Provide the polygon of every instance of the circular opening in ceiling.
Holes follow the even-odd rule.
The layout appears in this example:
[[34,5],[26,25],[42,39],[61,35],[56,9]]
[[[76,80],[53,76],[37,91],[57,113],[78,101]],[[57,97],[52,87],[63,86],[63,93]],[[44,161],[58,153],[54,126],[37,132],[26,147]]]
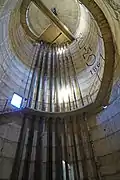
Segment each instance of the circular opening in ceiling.
[[[54,1],[47,1],[41,2],[43,6],[42,8],[38,7],[34,2],[31,2],[27,8],[26,13],[26,22],[29,29],[38,39],[38,40],[42,40],[46,42],[53,43],[61,44],[66,42],[71,41],[66,35],[63,30],[67,31],[75,38],[74,36],[79,25],[80,15],[80,7],[77,1],[75,0],[69,0],[71,1],[65,0],[67,1],[62,1],[58,2]],[[57,23],[62,24],[61,28],[58,28],[60,27],[55,24]],[[71,4],[71,6],[68,6],[68,4]],[[53,20],[52,19],[52,18],[56,20],[55,21]],[[45,5],[45,10],[44,8]]]

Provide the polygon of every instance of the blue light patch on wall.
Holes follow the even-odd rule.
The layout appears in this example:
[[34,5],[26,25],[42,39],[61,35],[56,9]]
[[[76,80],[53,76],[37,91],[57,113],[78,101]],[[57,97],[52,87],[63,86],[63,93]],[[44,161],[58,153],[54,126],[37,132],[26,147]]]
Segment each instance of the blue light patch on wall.
[[19,108],[21,107],[22,99],[22,97],[17,94],[14,93],[11,101],[11,104],[16,107]]

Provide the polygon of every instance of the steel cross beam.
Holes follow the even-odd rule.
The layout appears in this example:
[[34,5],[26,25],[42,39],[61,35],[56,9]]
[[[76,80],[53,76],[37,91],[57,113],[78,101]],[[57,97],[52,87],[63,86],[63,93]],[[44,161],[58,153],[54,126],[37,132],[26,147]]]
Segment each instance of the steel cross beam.
[[41,0],[32,0],[43,13],[51,19],[54,23],[62,32],[62,34],[63,32],[65,36],[71,41],[72,41],[76,38],[74,36],[69,30],[57,17],[57,16],[54,15],[44,4]]

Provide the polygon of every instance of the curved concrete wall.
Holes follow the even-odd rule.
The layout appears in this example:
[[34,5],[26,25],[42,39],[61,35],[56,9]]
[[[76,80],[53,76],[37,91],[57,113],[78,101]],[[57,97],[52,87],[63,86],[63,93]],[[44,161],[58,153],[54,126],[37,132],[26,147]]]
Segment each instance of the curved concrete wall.
[[88,123],[90,131],[91,139],[91,141],[93,144],[94,151],[96,158],[98,166],[98,168],[104,180],[112,179],[119,179],[120,177],[120,163],[119,159],[120,153],[120,107],[120,93],[116,94],[118,95],[117,99],[114,99],[114,100],[105,110],[98,114],[93,116],[90,118],[88,118]]
[[[8,33],[9,29],[8,29],[10,17],[10,14],[12,10],[11,7],[14,8],[14,6],[16,3],[15,1],[10,3],[11,2],[6,1],[3,5],[5,7],[1,10],[0,15],[0,99],[6,99],[8,98],[10,100],[14,92],[15,92],[21,95],[22,96],[24,96],[25,92],[24,92],[28,78],[29,70],[29,68],[21,62],[12,50],[11,47]],[[29,80],[28,83],[29,85]],[[28,89],[27,87],[27,89],[26,92]]]
[[73,42],[70,46],[70,51],[73,58],[74,65],[82,94],[83,96],[84,97],[90,93],[93,100],[93,102],[99,90],[101,83],[104,70],[104,60],[105,58],[104,45],[101,33],[99,28],[95,20],[90,12],[86,9],[84,5],[80,5],[81,9],[81,13],[80,26],[77,31],[79,31],[79,35],[76,41]]
[[[20,127],[17,123],[16,125],[16,121],[19,121],[20,117],[15,116],[11,116],[11,118],[6,116],[5,116],[1,118],[0,129],[0,168],[0,179],[8,179],[10,175],[12,168],[12,167],[14,160],[16,150],[19,137],[21,126]],[[7,124],[4,122],[8,122]],[[10,122],[11,121],[13,122]]]
[[91,137],[91,141],[93,145],[94,153],[96,157],[97,166],[100,173],[102,177],[102,179],[107,180],[116,180],[120,179],[120,163],[119,159],[120,155],[120,43],[119,45],[120,37],[120,32],[119,34],[120,28],[120,10],[120,3],[114,0],[112,1],[98,1],[96,0],[97,4],[101,7],[110,25],[113,34],[114,42],[116,49],[114,72],[112,89],[109,101],[107,105],[107,108],[99,113],[97,113],[88,118],[88,123]]
[[[11,2],[10,6],[6,0],[3,10],[1,12],[1,41],[2,45],[1,46],[1,50],[4,54],[3,56],[1,53],[1,67],[3,68],[3,72],[1,69],[1,77],[2,75],[1,84],[1,93],[6,95],[4,98],[10,98],[14,92],[26,97],[29,88],[29,84],[31,79],[31,74],[29,68],[31,66],[33,58],[34,58],[35,50],[34,42],[28,37],[20,23],[20,9],[21,1]],[[90,102],[94,102],[100,87],[103,74],[104,70],[104,60],[105,56],[104,51],[104,44],[102,39],[101,34],[96,22],[88,10],[82,5],[80,5],[81,12],[80,25],[81,26],[77,29],[76,36],[79,38],[71,44],[68,49],[71,55],[74,64],[75,72],[81,91],[85,104],[86,106]],[[75,78],[72,69],[70,73],[71,78]],[[2,66],[7,64],[6,69]],[[7,38],[6,43],[5,43],[4,39]],[[69,63],[68,66],[72,66]]]

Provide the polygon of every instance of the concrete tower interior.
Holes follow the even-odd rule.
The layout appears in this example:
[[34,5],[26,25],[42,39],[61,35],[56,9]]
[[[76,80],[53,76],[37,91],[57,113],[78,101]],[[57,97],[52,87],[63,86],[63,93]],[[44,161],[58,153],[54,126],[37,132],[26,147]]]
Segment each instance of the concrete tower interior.
[[120,180],[120,96],[120,0],[22,0],[0,0],[0,180]]

